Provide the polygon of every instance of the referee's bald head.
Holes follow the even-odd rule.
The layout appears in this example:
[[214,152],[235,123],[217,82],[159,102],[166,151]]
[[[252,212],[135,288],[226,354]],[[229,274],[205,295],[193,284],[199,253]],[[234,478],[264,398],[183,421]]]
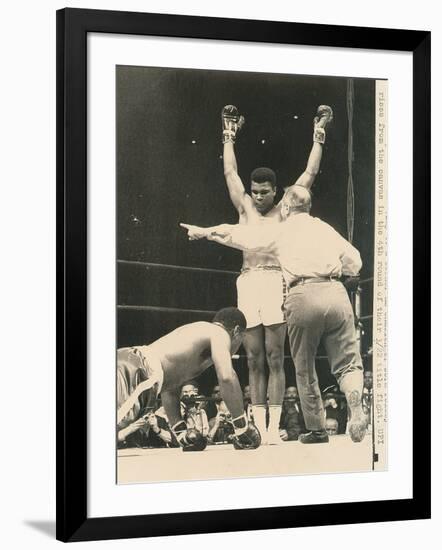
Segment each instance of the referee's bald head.
[[300,185],[295,185],[287,190],[283,197],[282,202],[282,213],[283,217],[287,217],[293,213],[300,213],[304,212],[309,213],[312,205],[311,196],[310,192],[304,187]]

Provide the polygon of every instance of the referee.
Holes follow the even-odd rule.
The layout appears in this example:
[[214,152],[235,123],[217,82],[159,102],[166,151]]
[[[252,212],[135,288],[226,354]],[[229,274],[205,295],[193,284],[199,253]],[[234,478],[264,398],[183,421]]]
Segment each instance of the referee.
[[328,443],[328,435],[325,428],[325,415],[315,367],[315,359],[320,341],[324,344],[332,372],[346,397],[349,413],[348,431],[353,442],[361,442],[366,433],[366,418],[362,411],[363,367],[356,336],[353,312],[346,289],[338,279],[342,276],[357,277],[362,264],[359,252],[328,224],[310,215],[311,197],[310,192],[300,186],[294,186],[285,195],[282,201],[282,214],[284,221],[280,224],[261,226],[227,225],[207,228],[181,224],[187,229],[189,240],[204,238],[241,250],[273,253],[277,256],[289,291],[284,306],[287,322],[291,353],[295,366],[298,389],[306,427],[309,431],[298,439],[303,443]]

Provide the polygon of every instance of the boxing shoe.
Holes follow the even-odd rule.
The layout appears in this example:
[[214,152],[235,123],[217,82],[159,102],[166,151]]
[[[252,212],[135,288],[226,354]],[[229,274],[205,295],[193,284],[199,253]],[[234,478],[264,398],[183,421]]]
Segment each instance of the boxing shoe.
[[264,442],[261,444],[274,445],[280,445],[284,443],[284,441],[280,438],[279,430],[277,431],[267,431],[266,433],[265,444]]
[[367,415],[363,411],[360,393],[358,390],[352,390],[347,397],[348,415],[347,432],[354,443],[360,442],[364,439],[367,429],[368,419]]
[[301,443],[306,444],[325,443],[329,443],[329,437],[327,433],[324,428],[324,430],[318,430],[309,432],[304,434],[300,434],[299,439],[298,439]]
[[350,437],[353,442],[357,443],[361,442],[364,438],[367,431],[368,420],[367,416],[363,413],[362,408],[360,410],[352,411],[350,420],[348,426],[348,433]]
[[259,434],[260,432],[261,442],[261,446],[264,446],[268,445],[268,434],[267,430],[260,430],[258,427]]

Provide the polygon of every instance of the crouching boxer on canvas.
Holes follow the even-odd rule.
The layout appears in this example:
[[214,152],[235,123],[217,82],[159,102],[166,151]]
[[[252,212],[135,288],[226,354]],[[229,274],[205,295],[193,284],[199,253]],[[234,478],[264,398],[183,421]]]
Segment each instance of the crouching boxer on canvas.
[[196,430],[188,429],[181,414],[180,399],[180,389],[184,383],[197,377],[213,364],[217,375],[222,397],[230,411],[235,432],[233,443],[236,449],[256,449],[262,441],[259,432],[253,424],[249,424],[244,409],[243,396],[237,376],[233,368],[231,357],[238,349],[244,337],[246,321],[241,311],[236,308],[230,307],[219,310],[212,322],[194,322],[178,328],[149,345],[119,349],[117,353],[117,439],[122,442],[131,431],[138,430],[143,412],[153,405],[157,396],[161,391],[161,399],[172,430],[178,442],[185,451],[197,451],[204,450],[208,439]]

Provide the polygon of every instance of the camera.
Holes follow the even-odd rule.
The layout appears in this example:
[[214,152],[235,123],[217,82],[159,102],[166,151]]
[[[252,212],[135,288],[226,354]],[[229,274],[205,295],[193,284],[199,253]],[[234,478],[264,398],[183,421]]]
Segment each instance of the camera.
[[181,403],[187,407],[188,408],[195,406],[196,402],[196,396],[194,395],[183,395],[181,398]]
[[154,414],[155,407],[151,406],[147,406],[143,408],[140,415],[140,418],[142,418],[147,421],[152,414]]

